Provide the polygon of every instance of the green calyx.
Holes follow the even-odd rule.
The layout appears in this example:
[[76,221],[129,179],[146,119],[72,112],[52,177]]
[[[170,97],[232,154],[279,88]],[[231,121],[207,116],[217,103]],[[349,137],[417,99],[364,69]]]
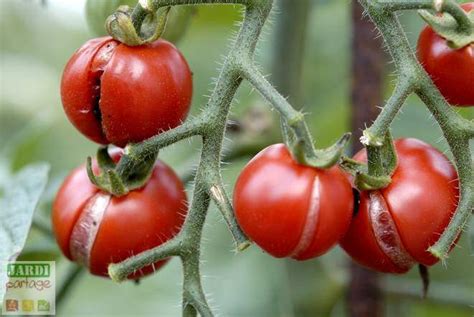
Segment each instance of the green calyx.
[[[151,175],[156,157],[156,155],[152,155],[150,159],[146,159],[135,167],[133,173],[120,169],[121,164],[116,164],[110,156],[106,147],[100,147],[97,152],[97,160],[99,167],[99,173],[96,175],[93,170],[92,163],[92,158],[88,156],[86,165],[87,173],[90,180],[96,187],[117,197],[123,196],[129,193],[131,191],[143,187],[146,183]],[[126,152],[120,160],[127,161],[133,160]]]
[[376,190],[384,188],[388,186],[391,182],[391,177],[387,175],[376,176],[368,174],[368,168],[367,164],[357,161],[347,157],[342,157],[340,163],[341,168],[345,171],[350,174],[354,177],[353,181],[354,185],[357,189],[361,191]]
[[289,147],[293,155],[297,162],[303,165],[309,166],[322,169],[326,169],[331,167],[337,163],[340,159],[349,140],[351,136],[351,133],[345,133],[339,140],[328,148],[315,150],[315,153],[308,153],[305,150],[304,144],[302,140],[298,139],[292,144]]
[[[383,138],[372,138],[371,140],[377,140],[376,145],[370,145],[366,144],[367,156],[368,163],[366,164],[347,157],[342,157],[340,165],[346,172],[354,176],[354,186],[361,191],[376,190],[387,187],[391,182],[391,177],[397,165],[397,158],[390,132],[387,132]],[[365,130],[364,132],[363,141],[367,142],[368,139]]]
[[365,191],[382,189],[388,186],[391,182],[391,177],[389,176],[373,176],[365,173],[361,173],[357,172],[355,176],[354,181],[354,186],[361,191]]
[[171,7],[167,7],[161,8],[155,12],[153,11],[147,11],[142,25],[139,30],[136,29],[133,23],[131,16],[132,12],[129,6],[124,5],[119,7],[116,12],[109,16],[106,21],[106,29],[110,36],[119,41],[129,46],[137,46],[156,41],[157,39],[161,37],[165,29],[169,12]]
[[474,10],[468,13],[458,12],[460,15],[457,19],[450,14],[444,14],[440,16],[431,14],[431,13],[425,10],[419,10],[418,12],[422,18],[426,21],[436,33],[447,40],[449,46],[455,49],[458,49],[474,43]]

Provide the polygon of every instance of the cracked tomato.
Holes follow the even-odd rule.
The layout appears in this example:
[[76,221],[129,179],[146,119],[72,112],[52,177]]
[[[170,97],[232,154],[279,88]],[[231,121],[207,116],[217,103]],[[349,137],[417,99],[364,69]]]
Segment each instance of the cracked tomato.
[[158,40],[150,44],[132,47],[120,43],[108,36],[89,40],[71,57],[64,70],[61,83],[61,99],[67,117],[80,132],[97,143],[106,144],[111,143],[123,148],[129,142],[136,143],[179,125],[186,117],[190,107],[192,92],[192,75],[186,60],[174,45],[164,40]]

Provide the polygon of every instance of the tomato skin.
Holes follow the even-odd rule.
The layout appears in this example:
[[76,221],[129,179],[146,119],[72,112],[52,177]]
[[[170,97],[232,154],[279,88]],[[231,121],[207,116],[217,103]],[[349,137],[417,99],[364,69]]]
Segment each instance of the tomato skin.
[[[459,193],[458,184],[458,177],[455,169],[444,155],[432,146],[416,139],[408,138],[394,141],[398,157],[397,167],[392,177],[392,183],[387,187],[381,190],[373,192],[381,196],[385,202],[396,232],[401,241],[401,246],[392,245],[393,249],[401,248],[414,261],[410,265],[404,266],[394,262],[382,249],[376,238],[376,229],[370,219],[370,199],[371,192],[361,192],[359,209],[353,220],[349,231],[341,241],[341,247],[357,262],[376,271],[391,273],[403,273],[409,270],[416,262],[429,266],[439,261],[426,250],[435,243],[448,224],[457,206]],[[358,161],[367,161],[366,152],[362,150],[353,157]]]
[[[87,265],[91,273],[95,275],[108,277],[107,269],[109,264],[119,262],[133,255],[160,245],[170,239],[178,232],[184,221],[184,216],[186,212],[186,196],[183,185],[173,170],[163,163],[158,161],[148,183],[140,189],[133,191],[122,197],[114,197],[101,191],[89,182],[85,166],[78,167],[66,178],[59,191],[53,204],[52,217],[53,227],[57,242],[64,255],[72,261],[82,262],[74,256],[73,243],[74,231],[85,223],[82,219],[87,212],[88,204],[98,197],[106,197],[110,199],[102,217],[98,222],[96,237],[91,233],[86,238],[94,237],[93,244],[89,251]],[[151,273],[167,262],[163,260],[144,268],[140,271],[128,276],[131,280]]]
[[65,68],[61,83],[61,97],[64,109],[69,119],[77,129],[90,139],[98,143],[105,144],[111,143],[123,148],[129,142],[139,142],[178,125],[185,119],[189,111],[192,95],[192,75],[186,60],[172,44],[164,40],[158,40],[150,44],[134,47],[125,46],[109,37],[103,37],[88,41],[72,56]]
[[[451,105],[460,106],[474,106],[474,42],[460,49],[453,49],[449,47],[446,40],[434,32],[431,27],[426,26],[419,35],[417,50],[418,59],[442,94]],[[470,2],[462,5],[463,9],[468,12],[474,9],[474,2]]]
[[237,220],[244,232],[258,245],[267,252],[276,257],[290,257],[300,260],[304,260],[316,257],[328,251],[345,233],[348,228],[352,216],[353,204],[353,196],[350,184],[344,174],[336,167],[326,170],[321,170],[306,166],[300,165],[294,160],[284,144],[274,144],[263,150],[248,163],[239,176],[234,191],[234,207]]

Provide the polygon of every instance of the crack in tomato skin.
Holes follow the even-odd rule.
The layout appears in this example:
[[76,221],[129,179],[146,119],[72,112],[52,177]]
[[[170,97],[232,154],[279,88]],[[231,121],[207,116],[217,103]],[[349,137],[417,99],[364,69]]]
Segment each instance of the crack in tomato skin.
[[396,226],[383,196],[380,192],[376,191],[368,193],[369,201],[369,212],[373,233],[374,231],[374,236],[380,248],[390,259],[394,264],[402,270],[409,270],[415,263],[415,261],[406,250],[402,242]]
[[289,256],[297,259],[303,252],[309,248],[312,241],[316,233],[316,228],[317,228],[320,209],[320,181],[318,175],[314,179],[312,186],[310,200],[304,226],[301,235],[297,244],[294,249]]
[[115,50],[119,43],[113,40],[103,42],[103,44],[94,56],[92,60],[91,69],[90,68],[91,76],[92,96],[91,96],[93,108],[93,113],[97,120],[98,120],[102,130],[104,137],[106,137],[102,124],[102,114],[100,106],[101,94],[101,89],[102,77],[110,60],[114,54]]
[[87,267],[90,267],[90,257],[92,249],[104,215],[109,205],[111,198],[110,194],[100,192],[91,197],[82,211],[80,216],[75,224],[71,234],[69,245],[71,255],[74,261]]
[[[88,41],[75,52],[69,60],[63,72],[60,89],[62,105],[69,120],[80,132],[93,141],[103,145],[109,143],[103,131],[102,126],[100,121],[101,117],[97,109],[97,103],[100,98],[100,86],[99,88],[101,74],[95,73],[92,71],[94,60],[103,47],[108,45],[108,43],[115,42],[112,38],[106,37],[93,39]],[[100,59],[104,60],[104,54],[102,54]]]
[[[80,217],[82,211],[89,201],[90,197],[94,196],[99,190],[90,181],[84,166],[80,166],[72,171],[66,178],[59,190],[53,203],[52,212],[52,225],[56,239],[60,248],[63,253],[69,260],[73,261],[73,257],[70,250],[70,238],[75,225]],[[94,159],[93,164],[93,169],[97,170],[97,164]],[[76,195],[69,195],[73,190]]]

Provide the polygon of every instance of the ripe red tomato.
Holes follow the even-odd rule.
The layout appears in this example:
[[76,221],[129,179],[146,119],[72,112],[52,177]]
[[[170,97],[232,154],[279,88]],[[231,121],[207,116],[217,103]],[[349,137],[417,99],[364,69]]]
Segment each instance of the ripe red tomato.
[[[173,237],[179,230],[183,223],[186,210],[186,195],[182,183],[173,170],[158,160],[150,179],[143,188],[133,191],[122,197],[115,197],[98,189],[89,181],[85,166],[81,166],[73,171],[65,180],[58,193],[53,204],[52,217],[53,227],[57,242],[65,256],[71,260],[87,266],[92,274],[102,276],[108,276],[108,264],[120,262],[133,255],[160,245]],[[160,261],[144,268],[128,277],[132,279],[146,275],[161,267],[167,261]]]
[[300,260],[308,259],[321,255],[327,251],[342,238],[349,226],[353,210],[353,195],[350,183],[338,167],[322,170],[297,164],[284,144],[274,144],[263,150],[249,162],[240,175],[237,181],[234,192],[234,206],[237,220],[243,230],[256,244],[275,257],[290,257]]
[[164,40],[141,46],[130,47],[116,41],[108,36],[87,41],[71,58],[64,69],[61,85],[61,97],[63,106],[69,119],[77,129],[93,141],[103,144],[111,143],[123,147],[130,142],[139,142],[180,124],[186,117],[190,107],[192,92],[192,76],[187,62],[178,50],[170,43]]
[[[417,51],[419,60],[438,88],[443,96],[453,105],[464,106],[474,106],[474,42],[460,49],[453,49],[449,47],[446,40],[435,33],[431,27],[427,26],[421,32],[418,40]],[[470,2],[462,5],[463,9],[468,12],[474,9],[474,2]]]
[[[406,273],[416,262],[428,266],[435,264],[438,260],[426,250],[435,243],[449,222],[456,208],[458,200],[458,177],[455,169],[444,155],[432,146],[416,139],[397,139],[395,146],[398,157],[398,163],[389,186],[381,190],[360,193],[360,202],[359,207],[352,221],[349,231],[341,241],[341,246],[355,261],[362,265],[377,271],[391,273]],[[354,159],[361,161],[367,161],[365,149],[356,154]]]

